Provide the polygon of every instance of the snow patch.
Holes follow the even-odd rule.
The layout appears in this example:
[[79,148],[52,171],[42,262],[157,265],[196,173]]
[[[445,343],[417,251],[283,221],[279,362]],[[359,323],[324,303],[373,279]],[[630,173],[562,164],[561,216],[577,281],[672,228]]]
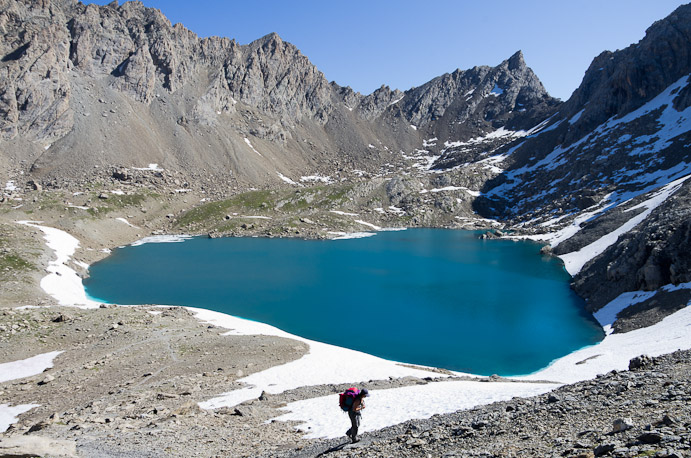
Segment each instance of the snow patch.
[[655,296],[660,290],[670,292],[686,289],[691,289],[691,282],[676,285],[670,284],[664,286],[658,290],[654,291],[636,291],[623,293],[593,314],[608,335],[613,331],[612,326],[618,317],[619,313],[630,306],[643,302]]
[[285,176],[279,172],[276,172],[279,178],[285,182],[292,185],[296,185],[301,186],[300,184]]
[[493,88],[488,95],[497,97],[503,94],[504,92],[504,90],[500,88],[496,83]]
[[401,209],[403,208],[396,207],[392,205],[393,206],[389,206],[388,209],[390,212],[395,214],[399,216],[402,216],[406,214],[405,210]]
[[576,123],[578,121],[585,110],[585,108],[584,108],[581,110],[572,117],[568,122],[572,125]]
[[96,308],[101,304],[86,297],[81,278],[68,264],[79,245],[79,241],[68,233],[51,227],[41,226],[39,222],[25,221],[18,221],[18,223],[39,229],[44,233],[44,238],[48,247],[54,251],[56,259],[50,262],[46,269],[48,273],[40,282],[41,288],[48,294],[57,300],[60,305],[71,306],[81,306],[89,308]]
[[304,176],[300,178],[301,183],[302,182],[321,182],[327,184],[333,183],[335,181],[329,176],[313,175],[311,176]]
[[371,223],[366,222],[361,220],[356,220],[354,221],[360,224],[371,228],[375,230],[381,230],[382,228],[378,226]]
[[20,405],[12,407],[8,404],[0,404],[0,433],[3,433],[8,430],[10,426],[18,421],[18,416],[40,405],[36,404],[30,404]]
[[164,170],[164,169],[160,167],[157,163],[152,163],[147,166],[149,167],[139,168],[133,168],[134,170],[147,171],[153,171],[160,172]]
[[149,243],[179,243],[192,238],[192,236],[186,235],[159,235],[153,236],[146,237],[132,243],[131,246],[138,246],[143,245]]
[[691,178],[691,175],[672,182],[665,186],[657,192],[649,199],[625,211],[629,211],[645,208],[645,210],[625,223],[617,229],[575,252],[569,253],[559,257],[564,261],[566,270],[573,276],[577,274],[587,262],[591,260],[603,252],[610,246],[614,244],[621,235],[626,233],[643,221],[651,214],[653,210],[663,203],[666,199],[680,188],[684,181]]
[[245,137],[244,140],[245,142],[252,150],[253,151],[260,156],[263,157],[254,147],[248,138]]
[[424,148],[436,146],[436,142],[438,139],[439,138],[435,137],[434,138],[423,140],[423,146]]
[[132,224],[124,218],[120,217],[118,218],[116,218],[116,220],[121,222],[125,224],[130,227],[134,228],[138,228],[138,227]]
[[[422,386],[417,385],[400,388],[377,390],[369,389],[371,396],[367,398],[364,414],[365,418],[359,430],[365,432],[374,431],[412,419],[425,419],[437,414],[451,413],[461,409],[469,409],[494,402],[510,400],[514,396],[528,397],[545,393],[559,386],[554,384],[537,384],[501,382],[491,383],[476,381],[455,381],[451,382],[438,382]],[[286,413],[274,419],[278,421],[294,421],[299,423],[296,427],[299,431],[306,432],[305,438],[334,438],[343,436],[344,425],[348,426],[347,418],[337,414],[335,404],[336,398],[334,394],[320,397],[293,402],[282,408]]]
[[54,359],[63,352],[61,351],[55,351],[41,354],[22,360],[4,363],[0,364],[0,383],[23,378],[29,377],[40,374],[47,369],[52,368]]
[[368,232],[354,232],[350,233],[338,231],[330,231],[326,234],[337,236],[331,240],[342,240],[355,239],[371,237],[376,235],[376,233]]
[[593,315],[603,328],[608,336],[613,331],[612,326],[616,320],[619,313],[628,307],[635,304],[646,301],[655,295],[658,291],[636,291],[632,292],[627,292],[623,293],[596,312]]

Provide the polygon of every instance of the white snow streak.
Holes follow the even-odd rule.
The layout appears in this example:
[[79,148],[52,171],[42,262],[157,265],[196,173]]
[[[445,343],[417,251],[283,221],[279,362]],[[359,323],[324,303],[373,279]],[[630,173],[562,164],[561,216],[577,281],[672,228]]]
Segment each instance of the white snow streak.
[[125,218],[119,217],[120,218],[116,218],[116,220],[121,222],[133,228],[138,228],[138,227],[132,224],[127,220]]
[[56,299],[60,305],[81,306],[88,308],[98,307],[100,303],[87,298],[82,284],[81,277],[71,268],[66,266],[79,245],[79,241],[68,233],[51,227],[41,226],[36,222],[20,221],[17,223],[40,229],[43,233],[48,247],[55,252],[56,259],[50,262],[46,270],[48,274],[41,280],[40,285],[45,292]]
[[279,178],[285,182],[292,185],[303,186],[298,183],[280,173],[281,172],[276,172]]
[[653,210],[663,203],[668,197],[679,189],[684,181],[691,177],[687,176],[670,183],[657,192],[649,199],[627,210],[628,211],[645,208],[645,210],[625,223],[616,230],[606,235],[577,251],[560,256],[564,262],[566,270],[573,276],[577,274],[587,262],[599,255],[616,242],[620,235],[625,234],[647,218]]
[[245,142],[252,150],[253,151],[260,156],[263,157],[254,147],[248,138],[245,137],[244,140]]
[[22,360],[14,361],[0,364],[0,383],[32,376],[37,375],[43,372],[47,369],[53,367],[53,360],[63,351],[55,351],[41,354]]

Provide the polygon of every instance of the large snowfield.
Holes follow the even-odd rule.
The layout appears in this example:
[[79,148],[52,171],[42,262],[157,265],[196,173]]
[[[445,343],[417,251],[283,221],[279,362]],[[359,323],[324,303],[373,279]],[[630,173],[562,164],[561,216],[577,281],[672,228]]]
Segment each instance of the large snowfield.
[[[547,392],[563,384],[590,379],[609,371],[626,369],[631,358],[643,354],[655,356],[691,347],[691,307],[686,307],[653,326],[623,334],[608,334],[600,344],[587,347],[556,360],[546,368],[527,376],[513,378],[509,381],[493,382],[470,380],[458,381],[421,368],[414,368],[359,352],[294,336],[269,325],[246,320],[207,310],[193,309],[197,319],[228,329],[227,335],[272,335],[292,338],[309,345],[309,353],[299,359],[237,380],[246,387],[224,393],[200,403],[201,408],[210,409],[235,405],[258,397],[263,392],[278,393],[304,386],[346,383],[366,387],[369,380],[407,377],[440,377],[446,380],[399,388],[372,391],[363,415],[362,432],[371,431],[412,419],[419,419],[517,397],[527,397]],[[79,276],[67,264],[80,242],[64,231],[31,222],[19,222],[42,230],[48,246],[55,251],[56,259],[48,268],[48,274],[41,283],[42,288],[62,305],[90,308],[97,307],[98,303],[87,298]],[[349,422],[338,407],[335,394],[293,402],[282,409],[286,412],[276,420],[295,421],[308,438],[343,436]],[[0,374],[6,374],[0,383],[37,374],[50,367],[58,351],[0,365]],[[625,293],[602,309],[596,316],[607,332],[610,328],[617,312],[656,293],[643,291]],[[18,406],[0,405],[0,431],[5,431],[18,415],[36,406],[32,404]],[[573,265],[582,265],[600,250],[591,250],[574,255]],[[649,210],[665,199],[652,199],[643,204]],[[668,196],[676,183],[661,191],[658,196]],[[691,283],[677,286],[669,285],[665,289],[691,288]]]

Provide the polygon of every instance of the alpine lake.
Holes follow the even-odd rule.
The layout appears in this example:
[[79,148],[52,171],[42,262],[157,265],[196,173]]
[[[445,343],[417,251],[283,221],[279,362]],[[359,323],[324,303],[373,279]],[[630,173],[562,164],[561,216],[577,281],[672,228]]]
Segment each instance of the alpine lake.
[[602,340],[604,332],[569,286],[570,277],[557,258],[539,255],[540,245],[530,242],[478,239],[479,232],[436,229],[411,229],[402,231],[382,231],[371,237],[341,240],[313,240],[262,238],[220,238],[194,237],[178,243],[152,243],[118,248],[107,258],[90,266],[90,277],[83,282],[88,295],[99,301],[126,305],[141,304],[179,305],[197,307],[270,324],[295,335],[376,355],[386,359],[482,375],[498,374],[503,376],[527,374],[548,366],[551,361]]

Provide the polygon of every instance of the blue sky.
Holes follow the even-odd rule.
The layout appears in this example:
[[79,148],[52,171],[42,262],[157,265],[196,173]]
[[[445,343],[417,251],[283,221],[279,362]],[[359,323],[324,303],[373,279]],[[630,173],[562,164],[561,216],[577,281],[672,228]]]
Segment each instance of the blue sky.
[[[200,36],[226,36],[245,44],[273,32],[297,46],[329,79],[367,95],[383,84],[403,90],[420,85],[441,74],[480,65],[497,65],[519,49],[523,51],[527,64],[533,69],[551,95],[566,100],[576,88],[592,59],[602,51],[621,49],[642,39],[646,29],[655,21],[663,18],[684,2],[667,0],[591,0],[566,1],[554,0],[427,0],[351,0],[347,2],[304,0],[273,0],[251,1],[221,0],[142,0],[146,6],[158,8],[174,23],[180,22]],[[87,3],[107,4],[111,0],[99,0]]]

